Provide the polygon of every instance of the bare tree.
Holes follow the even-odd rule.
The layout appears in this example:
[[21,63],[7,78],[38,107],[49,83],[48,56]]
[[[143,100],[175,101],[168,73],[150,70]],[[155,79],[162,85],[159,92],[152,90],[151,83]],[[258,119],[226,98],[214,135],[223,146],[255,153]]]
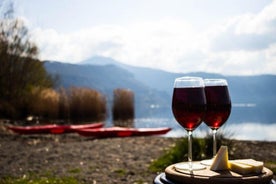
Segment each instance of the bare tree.
[[[41,88],[53,86],[53,79],[47,72],[44,67],[43,63],[38,60],[38,49],[36,45],[30,41],[28,30],[23,21],[13,17],[13,3],[9,2],[7,11],[5,10],[0,21],[0,92],[0,117],[3,116],[8,118],[17,117],[21,117],[27,115],[29,110],[28,108],[31,101],[31,92],[33,88],[41,87]],[[0,6],[4,6],[1,3]]]

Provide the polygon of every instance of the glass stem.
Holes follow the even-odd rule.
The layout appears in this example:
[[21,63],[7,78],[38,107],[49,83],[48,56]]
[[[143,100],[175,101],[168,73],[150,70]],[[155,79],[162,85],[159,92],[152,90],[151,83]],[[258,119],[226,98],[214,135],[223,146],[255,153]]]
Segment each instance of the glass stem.
[[213,157],[217,156],[216,155],[217,149],[216,136],[217,129],[213,129],[212,131],[213,135]]
[[192,170],[192,131],[188,131],[188,155],[189,169]]

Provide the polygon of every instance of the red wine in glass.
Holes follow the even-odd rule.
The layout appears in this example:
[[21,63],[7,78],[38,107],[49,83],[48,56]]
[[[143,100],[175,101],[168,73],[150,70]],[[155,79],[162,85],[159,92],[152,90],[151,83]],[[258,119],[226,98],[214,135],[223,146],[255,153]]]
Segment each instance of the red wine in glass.
[[176,169],[193,171],[194,170],[199,170],[206,168],[202,165],[192,163],[192,132],[202,123],[205,112],[206,106],[206,101],[204,89],[204,82],[202,78],[196,77],[183,77],[175,79],[174,87],[172,101],[172,111],[175,118],[180,125],[187,130],[188,134],[188,163],[176,164],[175,167]]
[[202,121],[202,119],[205,113],[205,105],[206,101],[204,97],[204,88],[202,87],[196,87],[192,88],[174,88],[172,106],[173,113],[175,117],[175,118],[180,125],[188,131],[192,131],[200,125]]
[[[231,111],[231,101],[228,89],[228,85],[226,80],[224,79],[204,79],[205,89],[205,93],[207,105],[206,108],[206,113],[204,119],[205,124],[212,129],[213,135],[213,157],[215,156],[217,151],[216,140],[216,135],[217,129],[219,129],[227,120],[230,115]],[[206,166],[207,165],[211,165],[211,161],[205,161]]]
[[217,129],[221,127],[226,121],[230,115],[231,111],[231,103],[229,94],[227,86],[205,86],[205,92],[207,103],[206,116],[205,114],[204,122],[212,129]]

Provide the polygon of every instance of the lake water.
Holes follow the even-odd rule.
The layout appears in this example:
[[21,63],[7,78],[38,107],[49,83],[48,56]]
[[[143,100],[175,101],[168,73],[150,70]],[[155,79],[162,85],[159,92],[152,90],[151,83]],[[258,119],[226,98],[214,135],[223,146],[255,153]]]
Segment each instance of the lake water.
[[[246,140],[275,141],[276,141],[276,108],[269,108],[265,106],[258,105],[255,103],[233,103],[230,117],[227,121],[218,131],[218,133],[222,133],[226,137],[233,139]],[[146,127],[150,128],[157,127],[169,127],[173,129],[167,134],[164,136],[171,137],[178,137],[187,136],[186,130],[181,127],[175,120],[171,111],[170,107],[162,111],[158,111],[158,108],[153,108],[151,113],[148,114],[147,118],[136,118],[134,121],[134,126],[138,128],[142,128]],[[211,129],[207,127],[203,122],[193,133],[193,137],[204,137],[207,135],[211,134]],[[108,126],[112,126],[109,120]],[[159,118],[161,117],[167,117],[165,118]]]
[[[268,106],[254,103],[233,103],[230,117],[227,121],[218,131],[218,133],[222,133],[226,137],[233,139],[246,140],[274,141],[276,141],[276,108],[269,108]],[[170,127],[173,129],[165,136],[170,137],[178,137],[187,136],[187,132],[178,124],[172,114],[167,115],[168,118],[157,118],[153,117],[149,118],[144,118],[136,119],[134,123],[136,127]],[[194,137],[204,137],[209,134],[211,135],[211,129],[207,127],[203,122],[193,133]],[[162,113],[171,112],[170,107]],[[158,113],[154,113],[158,115]]]
[[[218,130],[218,133],[223,133],[224,136],[232,139],[247,140],[273,141],[276,141],[276,122],[271,124],[267,124],[255,122],[243,122],[239,123],[227,122]],[[134,126],[138,128],[149,127],[170,127],[173,129],[169,133],[164,136],[169,137],[181,137],[187,135],[186,131],[177,123],[175,119],[165,118],[142,118],[134,120]],[[193,133],[193,137],[204,137],[208,134],[211,134],[211,130],[203,122]]]

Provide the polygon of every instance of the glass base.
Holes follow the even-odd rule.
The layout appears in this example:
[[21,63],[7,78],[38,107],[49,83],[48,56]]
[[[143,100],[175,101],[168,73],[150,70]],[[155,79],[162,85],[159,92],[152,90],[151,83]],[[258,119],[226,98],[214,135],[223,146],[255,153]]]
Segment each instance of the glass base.
[[206,168],[204,165],[196,163],[192,163],[190,164],[187,162],[183,163],[181,163],[175,164],[175,169],[179,171],[184,170],[189,171],[202,170]]
[[208,166],[211,166],[213,162],[213,159],[210,159],[206,160],[202,160],[200,163],[200,164]]

